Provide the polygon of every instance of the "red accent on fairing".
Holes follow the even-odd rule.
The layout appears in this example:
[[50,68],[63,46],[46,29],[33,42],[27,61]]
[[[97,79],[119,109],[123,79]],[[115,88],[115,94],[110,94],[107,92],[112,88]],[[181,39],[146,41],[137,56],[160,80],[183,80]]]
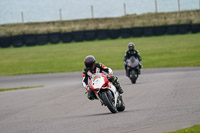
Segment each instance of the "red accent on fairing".
[[101,74],[104,79],[104,83],[105,82],[103,86],[101,87],[105,87],[108,86],[109,81],[106,76],[102,73]]
[[103,68],[107,67],[103,64],[102,67]]
[[90,81],[90,88],[93,92],[94,91],[95,94],[97,94],[97,91],[101,88],[97,89],[94,89],[93,84],[92,86],[92,81]]
[[85,77],[85,74],[82,74],[82,77]]
[[95,90],[92,84],[92,81],[90,81],[90,89],[94,91]]
[[102,73],[101,72],[101,76],[104,78],[104,82],[105,82],[102,86],[101,88],[95,89],[94,88],[92,84],[92,81],[90,81],[90,88],[93,92],[94,91],[95,94],[97,94],[97,91],[103,87],[104,87],[108,86],[106,87],[110,88],[109,83],[109,81],[106,76]]

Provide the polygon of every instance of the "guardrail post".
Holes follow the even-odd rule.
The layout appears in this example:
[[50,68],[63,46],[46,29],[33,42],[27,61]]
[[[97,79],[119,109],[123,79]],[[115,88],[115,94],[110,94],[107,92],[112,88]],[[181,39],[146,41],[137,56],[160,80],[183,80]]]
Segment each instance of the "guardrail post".
[[24,23],[24,16],[22,11],[21,13],[22,23]]
[[178,0],[178,10],[180,13],[180,0]]
[[155,0],[155,11],[157,14],[157,0]]
[[124,2],[124,17],[126,14],[126,4]]
[[62,11],[63,10],[59,9],[60,19],[61,22],[62,20]]
[[94,17],[93,4],[92,6],[91,4],[91,18],[95,18]]

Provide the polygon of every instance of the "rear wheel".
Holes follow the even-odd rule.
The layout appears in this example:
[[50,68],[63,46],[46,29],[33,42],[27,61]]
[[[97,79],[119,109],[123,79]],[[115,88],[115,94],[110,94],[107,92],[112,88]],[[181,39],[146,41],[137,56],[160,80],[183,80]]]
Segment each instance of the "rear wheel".
[[117,108],[115,107],[115,103],[114,98],[110,91],[106,91],[102,93],[102,99],[104,103],[112,113],[117,113]]

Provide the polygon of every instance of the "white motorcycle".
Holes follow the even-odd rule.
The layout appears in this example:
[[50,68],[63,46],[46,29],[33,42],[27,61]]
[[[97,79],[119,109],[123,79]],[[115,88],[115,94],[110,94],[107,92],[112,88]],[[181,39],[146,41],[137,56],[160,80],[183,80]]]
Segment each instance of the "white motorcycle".
[[90,89],[95,92],[94,93],[96,97],[95,99],[96,99],[100,100],[101,104],[107,106],[108,109],[113,113],[115,113],[120,112],[125,110],[125,105],[123,101],[122,97],[116,89],[114,85],[110,82],[104,73],[96,73],[94,74],[93,74],[91,79],[90,82]]

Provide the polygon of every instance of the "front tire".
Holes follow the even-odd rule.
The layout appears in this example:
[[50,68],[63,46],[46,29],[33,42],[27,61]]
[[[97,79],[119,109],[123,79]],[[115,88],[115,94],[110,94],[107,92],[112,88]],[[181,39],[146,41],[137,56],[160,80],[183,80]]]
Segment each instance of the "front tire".
[[104,103],[112,113],[117,113],[117,108],[115,106],[114,102],[114,98],[111,93],[110,91],[106,91],[102,93],[102,99]]
[[135,84],[137,79],[138,75],[135,70],[132,70],[130,74],[130,78],[132,83]]

